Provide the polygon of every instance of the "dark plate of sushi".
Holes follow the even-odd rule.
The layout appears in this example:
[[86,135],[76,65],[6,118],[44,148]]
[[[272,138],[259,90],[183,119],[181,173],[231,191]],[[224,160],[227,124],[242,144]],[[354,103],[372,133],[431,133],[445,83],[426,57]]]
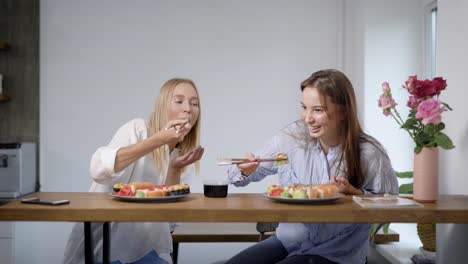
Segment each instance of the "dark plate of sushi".
[[128,202],[153,202],[151,203],[158,202],[176,202],[181,200],[188,196],[190,193],[179,195],[162,196],[154,197],[146,197],[126,196],[121,196],[114,193],[112,193],[111,196],[118,200]]
[[278,196],[273,196],[267,195],[265,192],[264,196],[271,200],[272,200],[276,202],[286,203],[305,204],[326,204],[331,203],[344,197],[345,197],[345,195],[340,193],[333,197],[325,198],[311,198],[313,199],[305,198],[285,198]]
[[178,201],[184,198],[190,194],[190,187],[186,184],[178,184],[169,186],[163,185],[158,185],[154,186],[151,182],[133,182],[129,184],[124,184],[118,183],[113,186],[113,191],[110,195],[115,198],[123,201],[138,202],[173,202]]

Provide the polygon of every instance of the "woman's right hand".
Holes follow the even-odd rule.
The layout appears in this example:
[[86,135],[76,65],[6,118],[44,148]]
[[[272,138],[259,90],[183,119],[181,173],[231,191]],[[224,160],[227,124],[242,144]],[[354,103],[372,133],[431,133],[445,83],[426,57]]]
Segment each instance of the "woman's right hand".
[[240,164],[237,165],[238,168],[242,175],[247,176],[255,172],[259,165],[259,163],[255,157],[252,153],[246,153],[244,156],[244,158],[249,159],[251,162]]
[[156,134],[160,137],[160,140],[166,144],[176,144],[183,141],[185,136],[190,132],[191,128],[192,128],[188,119],[176,119],[168,122],[164,128]]

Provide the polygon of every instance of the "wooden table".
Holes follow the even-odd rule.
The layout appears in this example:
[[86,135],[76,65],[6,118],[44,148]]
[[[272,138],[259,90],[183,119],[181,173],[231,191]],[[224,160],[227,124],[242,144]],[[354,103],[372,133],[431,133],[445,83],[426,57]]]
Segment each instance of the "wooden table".
[[85,222],[85,250],[89,250],[87,257],[88,263],[92,263],[92,259],[90,243],[90,222],[105,222],[104,229],[104,262],[108,261],[110,239],[108,230],[109,222],[136,222],[140,221],[151,222],[167,221],[182,222],[280,222],[359,223],[393,222],[410,223],[468,223],[468,196],[450,195],[441,195],[436,203],[426,204],[422,207],[414,208],[362,208],[352,201],[352,197],[345,197],[331,204],[320,205],[285,204],[273,202],[259,194],[229,194],[228,198],[206,198],[201,194],[192,194],[179,202],[171,203],[142,203],[122,202],[114,199],[107,193],[36,193],[27,197],[38,197],[46,199],[70,199],[70,205],[52,206],[25,204],[16,201],[0,206],[0,221],[62,221]]
[[228,198],[206,198],[201,194],[192,194],[183,200],[173,203],[143,203],[121,202],[114,199],[108,193],[49,193],[36,193],[26,197],[38,197],[46,199],[70,199],[70,205],[52,206],[25,204],[16,201],[0,206],[0,221],[60,221],[83,222],[128,222],[149,221],[200,222],[305,222],[360,223],[390,222],[413,223],[468,223],[468,196],[460,195],[441,195],[437,203],[424,204],[424,207],[416,208],[362,208],[352,201],[352,197],[348,196],[331,204],[319,205],[284,204],[270,201],[260,194],[229,194]]

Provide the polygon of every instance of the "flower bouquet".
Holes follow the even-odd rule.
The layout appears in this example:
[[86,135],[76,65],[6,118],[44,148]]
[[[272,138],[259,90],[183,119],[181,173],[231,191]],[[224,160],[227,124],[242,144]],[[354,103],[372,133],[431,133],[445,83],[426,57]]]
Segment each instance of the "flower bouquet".
[[444,149],[450,149],[454,148],[452,140],[442,131],[446,126],[441,120],[441,114],[445,111],[453,109],[447,104],[440,101],[438,98],[442,90],[445,90],[447,86],[446,81],[441,77],[437,77],[432,80],[418,80],[416,76],[410,76],[402,87],[409,92],[409,98],[406,105],[411,109],[405,122],[400,115],[396,108],[397,104],[393,98],[389,83],[387,82],[382,83],[383,92],[378,101],[378,106],[382,109],[385,116],[392,116],[401,128],[407,131],[416,144],[414,152],[419,154],[423,147],[436,147],[440,146]]

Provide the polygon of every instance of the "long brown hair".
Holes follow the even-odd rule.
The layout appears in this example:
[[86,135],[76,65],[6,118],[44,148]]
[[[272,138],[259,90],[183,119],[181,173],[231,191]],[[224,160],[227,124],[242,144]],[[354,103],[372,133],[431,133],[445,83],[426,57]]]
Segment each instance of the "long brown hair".
[[325,96],[329,97],[333,103],[337,105],[337,110],[345,116],[341,121],[340,128],[342,135],[340,139],[340,144],[342,148],[341,156],[339,160],[338,169],[342,166],[344,159],[345,169],[345,175],[350,183],[357,188],[361,187],[364,181],[364,177],[361,166],[360,157],[361,156],[359,143],[362,139],[363,132],[358,119],[354,89],[349,79],[341,71],[330,69],[317,71],[301,83],[301,92],[307,87],[312,87],[317,89],[322,97],[322,101],[325,102],[325,111],[327,111]]
[[[153,111],[150,116],[149,125],[150,134],[152,135],[162,130],[169,121],[169,105],[175,88],[178,84],[187,83],[194,87],[197,95],[199,97],[199,93],[195,84],[191,79],[179,78],[173,78],[164,83],[156,100]],[[180,154],[181,156],[200,144],[201,111],[200,97],[198,98],[199,106],[199,115],[197,120],[190,131],[178,145],[180,149]],[[155,166],[162,169],[162,164],[166,157],[166,153],[165,146],[161,146],[153,151],[153,155]],[[197,174],[199,171],[199,160],[195,163],[195,167]]]

